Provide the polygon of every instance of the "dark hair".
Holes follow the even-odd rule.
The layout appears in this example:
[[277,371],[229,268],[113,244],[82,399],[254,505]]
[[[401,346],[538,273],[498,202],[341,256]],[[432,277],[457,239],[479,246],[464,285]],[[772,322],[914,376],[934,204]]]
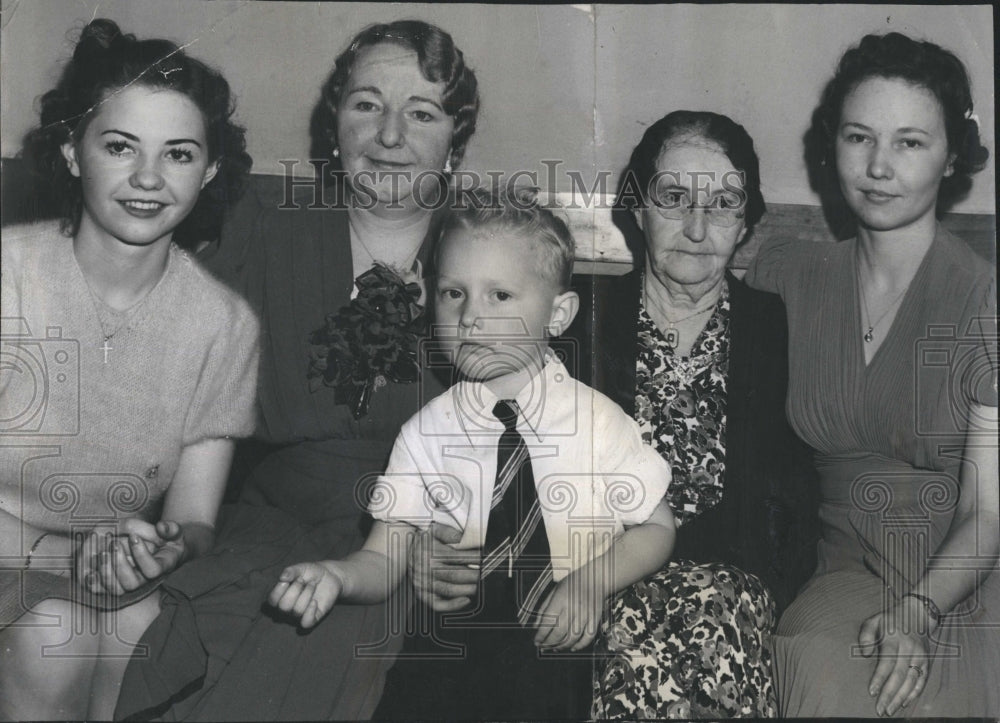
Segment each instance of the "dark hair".
[[454,121],[450,161],[455,168],[462,160],[468,142],[475,131],[479,105],[478,87],[474,72],[465,64],[463,54],[455,45],[451,36],[438,27],[419,20],[400,20],[390,23],[369,26],[356,35],[346,50],[336,58],[333,69],[322,87],[320,100],[313,112],[311,120],[311,158],[340,167],[332,154],[337,145],[337,107],[358,55],[363,49],[383,43],[393,43],[416,53],[421,73],[429,82],[444,82],[443,109]]
[[620,226],[627,225],[623,230],[628,238],[639,232],[631,211],[640,206],[648,204],[650,186],[657,174],[657,162],[665,145],[676,138],[697,137],[717,144],[735,168],[743,174],[743,190],[746,195],[745,224],[748,234],[765,213],[766,207],[761,190],[759,162],[752,139],[743,126],[724,115],[705,111],[678,110],[668,114],[651,125],[633,151],[619,183],[615,204],[615,220]]
[[943,111],[949,152],[955,155],[953,175],[942,179],[939,198],[946,205],[966,194],[972,185],[972,174],[982,169],[988,160],[989,152],[981,143],[978,122],[972,117],[973,105],[969,78],[964,65],[954,54],[931,42],[914,40],[900,33],[893,32],[885,35],[865,35],[857,46],[849,49],[841,58],[835,74],[824,90],[818,113],[820,141],[825,158],[834,159],[832,151],[845,99],[861,82],[874,77],[902,80],[930,91],[937,99]]
[[537,243],[542,256],[540,264],[544,274],[558,288],[559,294],[570,288],[575,250],[574,240],[565,222],[538,202],[538,188],[510,186],[489,190],[480,188],[463,191],[461,201],[456,203],[445,221],[438,249],[442,248],[444,239],[453,232],[464,229],[475,230],[490,227],[518,234]]
[[122,33],[115,22],[97,18],[84,27],[71,59],[64,68],[56,87],[41,96],[40,126],[29,132],[25,139],[23,152],[31,170],[46,183],[55,203],[61,210],[64,232],[71,235],[77,233],[82,209],[82,188],[80,179],[71,175],[61,151],[62,144],[81,139],[101,102],[110,93],[132,85],[179,92],[191,99],[201,111],[205,121],[209,160],[220,164],[215,177],[202,192],[192,213],[178,226],[174,238],[191,242],[202,240],[202,232],[219,228],[222,208],[239,195],[253,161],[245,151],[245,130],[231,121],[234,107],[229,85],[222,75],[199,61],[188,56],[174,43],[161,39],[137,40],[134,35]]

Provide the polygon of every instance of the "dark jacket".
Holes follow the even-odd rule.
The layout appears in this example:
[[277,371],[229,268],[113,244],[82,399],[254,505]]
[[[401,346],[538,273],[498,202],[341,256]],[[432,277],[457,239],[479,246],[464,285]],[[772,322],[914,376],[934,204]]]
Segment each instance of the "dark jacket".
[[[758,576],[768,585],[782,610],[813,572],[818,531],[818,494],[811,450],[795,436],[787,423],[784,410],[787,381],[787,329],[784,306],[778,296],[751,289],[731,275],[727,275],[730,292],[730,351],[727,393],[726,469],[722,502],[679,528],[673,558],[700,562],[725,562]],[[573,374],[619,403],[631,416],[635,410],[637,336],[640,272],[634,271],[624,276],[576,276],[573,286],[581,296],[581,311],[565,336],[566,358]]]

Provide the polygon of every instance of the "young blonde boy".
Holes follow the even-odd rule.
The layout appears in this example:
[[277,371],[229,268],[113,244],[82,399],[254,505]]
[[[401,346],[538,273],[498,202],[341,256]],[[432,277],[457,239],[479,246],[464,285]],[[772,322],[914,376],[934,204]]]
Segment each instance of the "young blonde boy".
[[[437,252],[437,278],[433,296],[437,330],[461,380],[422,409],[400,430],[386,471],[376,486],[369,510],[376,521],[363,549],[342,560],[301,563],[285,569],[269,598],[271,604],[300,618],[303,628],[315,625],[338,602],[366,603],[384,600],[397,587],[406,569],[406,555],[416,530],[440,522],[462,531],[456,550],[483,550],[480,568],[483,582],[474,610],[467,616],[462,661],[426,660],[417,665],[397,663],[376,717],[574,717],[587,714],[589,679],[579,657],[552,654],[585,651],[593,641],[607,597],[660,568],[671,555],[675,523],[663,499],[671,474],[662,458],[642,442],[636,423],[606,397],[572,379],[548,345],[548,338],[560,335],[575,317],[580,299],[569,288],[574,246],[566,225],[537,203],[532,192],[473,193],[447,224]],[[548,560],[519,558],[513,533],[495,550],[485,549],[503,492],[494,493],[500,442],[506,428],[524,440],[536,499]]]

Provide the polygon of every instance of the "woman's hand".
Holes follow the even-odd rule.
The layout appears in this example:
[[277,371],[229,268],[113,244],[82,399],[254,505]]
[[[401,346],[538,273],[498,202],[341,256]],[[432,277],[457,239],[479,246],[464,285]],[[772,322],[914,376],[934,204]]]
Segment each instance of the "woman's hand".
[[471,604],[473,598],[477,593],[480,576],[479,566],[481,550],[456,550],[451,546],[460,541],[463,533],[455,528],[435,523],[427,530],[416,532],[409,550],[407,566],[417,598],[432,609],[439,612],[448,612],[462,609]]
[[89,592],[96,594],[107,593],[118,595],[137,589],[151,580],[165,575],[177,568],[185,558],[187,549],[181,524],[163,520],[154,524],[132,517],[122,522],[115,534],[96,531],[86,538],[77,556],[77,568],[78,578]]
[[602,592],[586,582],[581,576],[574,572],[559,582],[541,607],[541,618],[534,641],[538,648],[565,651],[579,651],[591,644],[596,636],[603,612],[605,598]]
[[892,715],[902,707],[908,706],[924,689],[931,660],[925,632],[921,633],[922,620],[931,626],[926,610],[917,598],[905,597],[893,609],[870,616],[862,623],[858,638],[862,654],[867,657],[877,652],[878,661],[869,685],[869,694],[876,699],[876,711],[878,715]]
[[146,579],[153,579],[166,575],[178,567],[188,556],[188,549],[183,527],[175,521],[162,520],[153,525],[137,519],[126,520],[125,526],[128,536],[129,548],[136,567]]

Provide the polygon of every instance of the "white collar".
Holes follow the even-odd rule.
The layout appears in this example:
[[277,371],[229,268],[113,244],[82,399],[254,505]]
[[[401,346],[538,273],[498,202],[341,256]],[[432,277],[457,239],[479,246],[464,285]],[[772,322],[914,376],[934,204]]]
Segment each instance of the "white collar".
[[[493,408],[500,399],[483,381],[465,381],[458,382],[452,390],[452,398],[457,410],[456,416],[471,446],[495,445],[497,436],[504,430],[503,424],[493,415]],[[569,377],[568,372],[553,352],[548,349],[544,366],[531,377],[514,397],[519,409],[517,420],[517,430],[539,442],[544,442],[544,433],[538,431],[547,429],[546,421],[552,415],[553,404],[545,404],[546,391],[566,382]]]

